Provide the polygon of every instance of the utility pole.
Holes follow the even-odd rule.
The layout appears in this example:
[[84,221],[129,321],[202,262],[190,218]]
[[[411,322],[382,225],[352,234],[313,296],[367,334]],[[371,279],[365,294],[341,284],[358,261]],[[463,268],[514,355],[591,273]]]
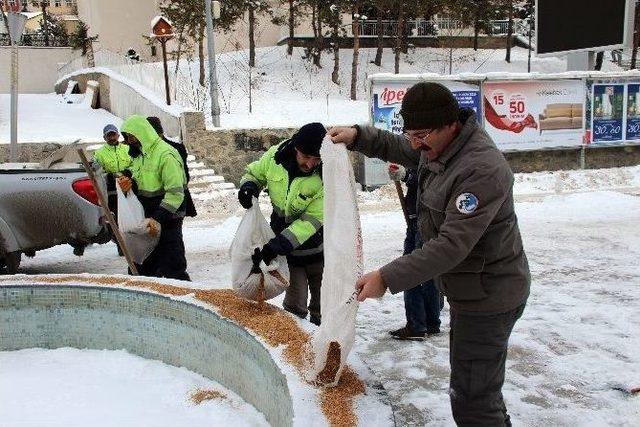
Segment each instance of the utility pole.
[[217,79],[215,51],[215,44],[213,26],[213,19],[219,19],[220,15],[220,5],[219,1],[204,0],[205,8],[206,24],[207,38],[208,54],[210,95],[212,122],[215,127],[220,127],[220,109],[218,101]]
[[11,98],[10,105],[11,114],[10,149],[10,162],[13,163],[17,162],[17,135],[18,93],[18,45],[24,29],[27,18],[22,13],[9,12],[7,18],[8,28],[12,46],[11,57]]

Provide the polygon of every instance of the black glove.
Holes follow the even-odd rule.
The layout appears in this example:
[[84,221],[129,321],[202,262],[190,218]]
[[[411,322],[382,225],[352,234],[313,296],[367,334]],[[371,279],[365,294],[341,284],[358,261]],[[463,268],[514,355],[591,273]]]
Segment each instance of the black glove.
[[251,271],[251,274],[256,274],[261,273],[261,271],[259,267],[262,257],[261,258],[261,253],[259,248],[256,248],[253,255],[251,256],[253,264]]
[[245,182],[240,188],[238,195],[238,199],[243,208],[248,209],[252,207],[252,200],[255,196],[257,198],[259,194],[259,189],[255,183],[251,182]]
[[264,261],[266,265],[269,265],[272,260],[276,258],[277,254],[268,244],[262,248],[261,253],[262,260]]
[[256,248],[253,255],[251,256],[253,264],[252,273],[260,272],[259,267],[260,262],[263,261],[268,266],[272,260],[276,258],[277,254],[266,244],[262,249]]

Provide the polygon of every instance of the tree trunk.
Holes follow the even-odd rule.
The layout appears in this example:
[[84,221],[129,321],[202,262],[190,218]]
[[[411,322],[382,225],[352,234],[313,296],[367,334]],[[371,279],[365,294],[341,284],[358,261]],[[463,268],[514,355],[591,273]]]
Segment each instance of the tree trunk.
[[49,37],[49,33],[47,19],[46,2],[42,1],[40,5],[41,5],[42,15],[42,21],[44,40],[45,46],[50,46]]
[[339,65],[340,67],[339,58],[339,23],[338,18],[335,18],[334,24],[332,32],[333,47],[334,51],[334,65],[332,73],[332,82],[339,85]]
[[322,20],[320,12],[318,7],[318,11],[315,16],[316,22],[315,21],[316,29],[315,34],[314,49],[313,62],[318,68],[322,68],[321,63],[321,56],[323,44],[322,25]]
[[248,13],[249,27],[249,67],[255,67],[255,10],[253,7],[249,7]]
[[529,18],[528,39],[528,47],[529,45],[528,51],[527,72],[531,72],[531,63],[532,43],[532,23],[531,18]]
[[294,37],[295,22],[294,7],[294,0],[289,0],[289,19],[288,23],[289,31],[289,38],[287,44],[287,53],[290,57],[293,53]]
[[176,56],[176,61],[174,75],[175,73],[175,83],[173,88],[174,90],[174,94],[173,99],[177,101],[178,85],[178,78],[179,66],[181,58],[182,50],[182,46],[184,42],[183,28],[181,28],[178,33],[178,44]]
[[404,30],[405,19],[404,12],[404,1],[399,1],[398,4],[399,9],[398,14],[398,19],[396,36],[395,51],[395,63],[394,70],[395,74],[399,74],[400,70],[400,54],[402,50],[402,37]]
[[640,7],[636,7],[635,12],[633,40],[630,69],[635,69],[637,64],[637,53],[638,47],[640,43]]
[[204,27],[199,28],[198,41],[198,45],[199,67],[199,83],[201,86],[205,86],[205,67],[204,62],[205,64],[204,43]]
[[513,32],[513,0],[508,0],[508,24],[506,42],[506,52],[505,61],[510,64],[511,58],[511,44]]
[[382,17],[383,11],[381,7],[377,7],[377,46],[376,55],[374,60],[374,64],[381,67],[381,63],[383,54],[384,33],[383,22]]
[[[351,86],[350,90],[351,94],[351,99],[356,101],[357,97],[357,83],[358,67],[359,45],[359,17],[355,20],[352,23],[353,41],[354,45],[353,50],[352,71],[351,76]],[[352,16],[359,13],[359,1],[356,1],[353,8],[353,12]]]
[[478,51],[478,41],[480,28],[480,24],[476,13],[476,17],[474,21],[474,36],[473,47],[474,51]]
[[95,59],[94,54],[93,47],[92,43],[94,42],[92,40],[88,40],[87,45],[87,55],[86,53],[87,59],[87,64],[88,68],[94,68],[95,66]]

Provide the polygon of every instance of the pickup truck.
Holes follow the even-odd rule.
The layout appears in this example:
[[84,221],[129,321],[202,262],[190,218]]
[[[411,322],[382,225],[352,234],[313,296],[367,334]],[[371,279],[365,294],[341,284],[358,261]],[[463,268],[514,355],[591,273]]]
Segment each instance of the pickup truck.
[[[97,194],[91,181],[81,165],[73,163],[59,163],[44,170],[40,163],[0,164],[0,271],[13,274],[18,270],[22,255],[35,256],[36,251],[63,244],[71,244],[76,255],[81,255],[85,247],[91,243],[106,243],[111,239],[111,235],[102,216]],[[103,175],[98,174],[100,188],[105,188]]]

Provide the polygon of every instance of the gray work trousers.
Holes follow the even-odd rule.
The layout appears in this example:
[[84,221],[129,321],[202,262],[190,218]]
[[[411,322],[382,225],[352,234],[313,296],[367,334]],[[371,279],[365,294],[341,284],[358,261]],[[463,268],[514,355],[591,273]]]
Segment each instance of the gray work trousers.
[[[284,309],[302,318],[306,317],[308,313],[320,320],[321,316],[320,311],[321,304],[320,300],[321,296],[321,285],[324,262],[325,261],[321,260],[307,265],[293,265],[289,264],[290,278],[290,286],[287,288],[283,304]],[[309,292],[311,296],[307,307],[307,301]]]
[[505,377],[505,366],[509,336],[516,322],[521,317],[526,303],[513,310],[501,314],[485,316],[463,314],[450,310],[450,363],[451,367],[450,390],[450,399],[453,416],[457,426],[510,426],[511,424],[502,395],[502,388]]

